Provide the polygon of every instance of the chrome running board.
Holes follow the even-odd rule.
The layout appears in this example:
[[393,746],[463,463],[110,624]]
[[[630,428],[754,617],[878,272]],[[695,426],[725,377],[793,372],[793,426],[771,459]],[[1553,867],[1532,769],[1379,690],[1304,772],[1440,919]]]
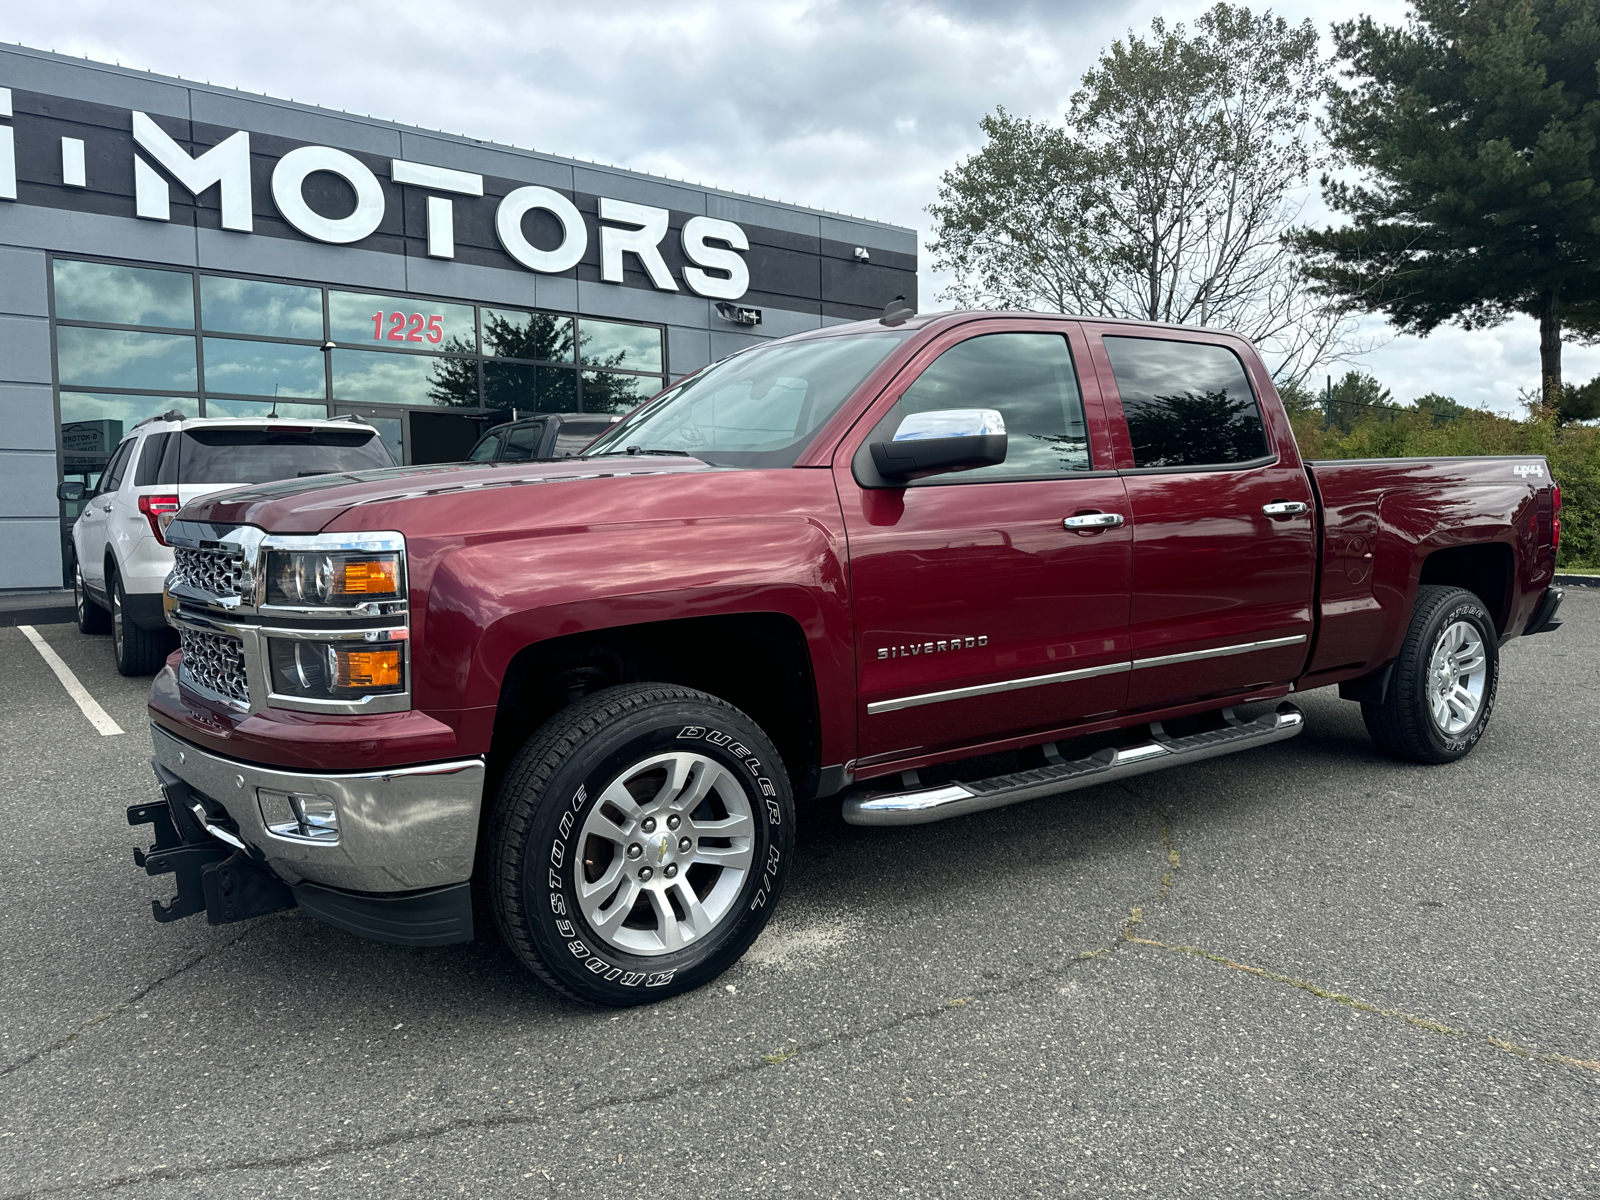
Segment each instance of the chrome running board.
[[1237,719],[1230,708],[1222,711],[1228,726],[1175,739],[1165,736],[1158,722],[1152,725],[1154,741],[1119,749],[1106,748],[1084,758],[975,781],[885,794],[852,794],[843,803],[844,821],[857,826],[895,826],[928,823],[1137,775],[1229,754],[1295,737],[1304,727],[1303,713],[1287,702],[1276,710],[1247,723]]

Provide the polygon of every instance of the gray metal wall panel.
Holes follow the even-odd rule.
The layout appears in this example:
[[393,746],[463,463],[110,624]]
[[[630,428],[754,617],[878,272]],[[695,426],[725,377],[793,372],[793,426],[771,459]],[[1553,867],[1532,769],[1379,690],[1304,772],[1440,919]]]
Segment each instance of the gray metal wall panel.
[[477,145],[466,145],[452,139],[407,131],[403,133],[401,141],[404,158],[413,161],[491,176],[497,176],[569,191],[574,190],[572,165],[535,155]]
[[823,215],[821,219],[821,233],[822,237],[864,246],[870,248],[874,247],[915,256],[919,250],[916,232],[873,223]]
[[[820,328],[821,320],[820,314],[800,312],[765,306],[762,310],[763,318],[762,325],[758,327],[761,334],[768,338],[778,338],[805,331]],[[726,324],[719,319],[717,323]]]
[[536,292],[539,306],[543,308],[577,311],[579,303],[578,283],[576,279],[566,276],[536,275]]
[[716,193],[706,193],[706,215],[744,225],[755,225],[815,237],[820,237],[820,218],[817,214]]
[[200,229],[194,231],[200,246],[200,267],[219,270],[288,277],[390,291],[406,290],[406,260],[403,256],[315,242],[260,237],[231,231]]
[[706,365],[711,361],[708,330],[678,326],[668,326],[667,331],[668,353],[668,366],[674,378],[687,374]]
[[0,381],[12,383],[40,383],[48,385],[53,382],[50,341],[49,322],[43,318],[0,316]]
[[46,284],[46,257],[41,251],[0,248],[0,313],[30,316],[48,316],[48,296]]
[[704,214],[706,193],[696,188],[647,178],[617,170],[577,167],[574,171],[574,187],[577,191],[606,196],[620,200],[694,214]]
[[[444,298],[458,298],[470,302],[526,307],[540,305],[551,308],[551,302],[539,295],[546,281],[530,271],[509,271],[444,260],[408,257],[406,261],[407,291],[428,293]],[[548,282],[574,282],[552,280]]]
[[709,347],[712,361],[716,361],[733,353],[768,340],[757,336],[712,331],[709,335]]
[[195,265],[195,230],[190,226],[129,218],[5,203],[0,205],[0,244],[189,266]]
[[577,311],[585,315],[662,323],[705,326],[710,320],[709,301],[691,294],[674,294],[619,287],[613,284],[580,282],[578,284]]
[[[0,447],[13,450],[48,451],[53,455],[56,448],[56,434],[54,404],[51,387],[44,385],[0,384]],[[51,489],[55,486],[52,478]]]
[[53,449],[46,451],[0,450],[0,512],[9,517],[59,517],[59,504],[55,495],[57,480],[56,458]]
[[14,89],[77,97],[86,100],[182,118],[188,117],[189,94],[187,88],[176,82],[168,82],[105,65],[64,61],[54,56],[38,55],[14,48],[0,46],[0,85]]
[[[0,517],[0,544],[6,548],[4,554],[0,554],[0,590],[22,588],[57,588],[62,586],[62,552],[61,529],[57,515],[44,518]],[[55,491],[53,471],[49,492]]]
[[192,91],[192,120],[201,122],[324,145],[400,158],[401,141],[398,129],[324,111],[312,111],[263,99],[259,100],[196,89]]

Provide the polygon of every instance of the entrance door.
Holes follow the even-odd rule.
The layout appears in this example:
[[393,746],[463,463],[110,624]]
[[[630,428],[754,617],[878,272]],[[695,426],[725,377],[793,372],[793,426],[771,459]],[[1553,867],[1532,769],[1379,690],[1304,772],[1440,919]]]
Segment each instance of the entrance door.
[[[858,764],[863,766],[1067,725],[1120,710],[1126,689],[1131,536],[1122,481],[1110,468],[1111,447],[1096,393],[1081,394],[1073,359],[1084,359],[1085,345],[1070,322],[1040,320],[1019,330],[1016,322],[964,325],[932,344],[875,408],[874,430],[846,442],[834,464],[849,541],[861,700]],[[972,408],[999,410],[1008,428],[1008,457],[1000,465],[925,479],[902,488],[864,488],[851,464],[861,444],[891,435],[909,413]],[[1064,519],[1102,513],[1108,523],[1070,531]]]
[[1294,679],[1306,663],[1313,620],[1315,504],[1287,423],[1268,434],[1261,407],[1239,354],[1212,338],[1163,331],[1159,336],[1127,336],[1126,327],[1104,326],[1089,329],[1114,432],[1131,461],[1124,473],[1134,533],[1131,627],[1133,662],[1127,704],[1132,711],[1236,694]]
[[480,413],[470,415],[431,409],[408,409],[410,462],[415,464],[464,462],[486,427],[486,420]]

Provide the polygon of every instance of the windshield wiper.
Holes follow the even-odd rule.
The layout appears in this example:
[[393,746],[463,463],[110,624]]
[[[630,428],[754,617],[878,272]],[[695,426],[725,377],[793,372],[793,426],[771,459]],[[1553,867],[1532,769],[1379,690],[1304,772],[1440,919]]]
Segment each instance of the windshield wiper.
[[624,452],[630,456],[650,455],[693,457],[691,453],[686,451],[661,448],[644,448],[636,445],[627,447]]

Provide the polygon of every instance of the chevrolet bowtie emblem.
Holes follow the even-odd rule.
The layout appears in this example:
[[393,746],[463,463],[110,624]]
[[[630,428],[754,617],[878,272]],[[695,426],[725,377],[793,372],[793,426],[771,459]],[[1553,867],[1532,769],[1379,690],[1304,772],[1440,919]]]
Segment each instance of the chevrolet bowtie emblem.
[[657,854],[658,863],[664,860],[667,855],[670,842],[670,838],[665,836],[660,841]]

